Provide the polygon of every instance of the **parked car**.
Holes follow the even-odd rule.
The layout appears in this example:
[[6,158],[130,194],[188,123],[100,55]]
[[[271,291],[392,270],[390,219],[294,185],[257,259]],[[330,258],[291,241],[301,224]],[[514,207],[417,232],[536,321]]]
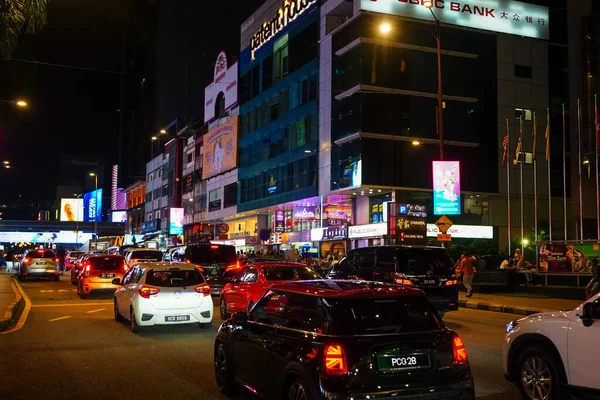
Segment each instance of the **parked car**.
[[221,293],[220,300],[220,313],[222,319],[227,319],[232,312],[245,311],[250,310],[253,305],[271,285],[285,281],[300,280],[312,280],[321,278],[314,270],[301,263],[296,263],[277,261],[271,262],[255,262],[237,270],[238,271],[231,281],[226,284]]
[[259,300],[249,313],[237,312],[220,326],[215,342],[214,357],[216,383],[221,392],[226,393],[235,389],[237,384],[268,399],[392,399],[406,397],[412,399],[474,399],[474,384],[464,343],[456,333],[447,329],[421,290],[384,283],[357,281],[318,280],[307,282],[290,282],[273,285]]
[[525,399],[536,399],[553,400],[568,399],[572,396],[593,399],[600,399],[600,382],[595,366],[600,357],[600,315],[600,293],[571,311],[538,313],[507,324],[504,346],[504,371],[507,379],[516,384]]
[[437,247],[411,246],[379,246],[360,248],[349,251],[343,259],[333,267],[327,276],[328,279],[362,279],[370,281],[393,283],[405,286],[415,287],[423,290],[432,304],[441,316],[446,312],[458,309],[458,281],[450,258],[445,248]]
[[88,295],[102,293],[113,293],[117,287],[112,283],[114,278],[122,278],[128,268],[124,257],[119,255],[92,255],[86,259],[82,269],[77,277],[77,294],[82,298],[87,298]]
[[237,268],[239,265],[237,258],[235,247],[230,245],[220,245],[208,243],[199,243],[187,245],[184,254],[185,262],[193,264],[200,268],[204,275],[211,290],[211,295],[219,296],[225,284],[225,273],[227,269]]
[[19,264],[18,278],[21,282],[30,277],[38,277],[51,278],[56,281],[59,281],[60,276],[60,272],[58,268],[58,259],[56,255],[52,250],[42,249],[30,249],[25,252]]
[[139,331],[141,327],[159,325],[172,325],[198,323],[201,328],[206,329],[210,327],[213,315],[213,304],[209,288],[202,274],[195,266],[183,263],[150,262],[132,265],[122,279],[116,278],[111,282],[118,287],[114,294],[114,315],[116,321],[129,320],[130,330],[135,333]]

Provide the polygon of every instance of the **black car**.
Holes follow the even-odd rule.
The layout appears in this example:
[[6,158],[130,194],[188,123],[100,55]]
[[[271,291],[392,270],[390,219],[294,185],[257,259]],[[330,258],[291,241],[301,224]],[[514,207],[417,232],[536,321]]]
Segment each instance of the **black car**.
[[199,243],[197,244],[188,244],[185,249],[184,255],[185,261],[196,265],[202,269],[205,278],[211,290],[211,295],[215,296],[219,296],[225,284],[225,272],[228,270],[234,270],[239,267],[235,247],[230,245],[222,245],[207,243]]
[[327,279],[361,279],[372,281],[392,283],[420,288],[425,292],[429,300],[441,316],[446,312],[458,309],[458,284],[452,262],[445,248],[437,247],[411,246],[380,246],[378,247],[368,247],[351,250],[327,275]]
[[269,399],[311,400],[320,399],[348,400],[409,398],[414,399],[474,399],[474,384],[464,344],[457,334],[446,328],[421,290],[383,283],[356,281],[315,280],[277,284],[268,289],[248,314],[241,312],[234,314],[220,326],[215,342],[214,353],[215,376],[219,390],[224,393],[243,388]]

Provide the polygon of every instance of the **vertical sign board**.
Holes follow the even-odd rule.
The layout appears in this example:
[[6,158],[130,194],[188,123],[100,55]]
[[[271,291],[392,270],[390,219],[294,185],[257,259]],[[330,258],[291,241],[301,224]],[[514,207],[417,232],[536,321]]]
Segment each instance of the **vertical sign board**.
[[403,204],[391,203],[389,209],[389,222],[388,220],[389,234],[395,239],[395,243],[401,245],[427,245],[427,213],[425,205],[419,204]]
[[460,163],[457,161],[432,161],[433,171],[433,197],[434,215],[460,215],[461,211],[460,198]]
[[183,234],[184,216],[184,208],[170,208],[169,229],[169,235],[178,235]]
[[84,200],[83,198],[84,208],[84,221],[89,222],[102,222],[102,200],[103,188],[84,194]]

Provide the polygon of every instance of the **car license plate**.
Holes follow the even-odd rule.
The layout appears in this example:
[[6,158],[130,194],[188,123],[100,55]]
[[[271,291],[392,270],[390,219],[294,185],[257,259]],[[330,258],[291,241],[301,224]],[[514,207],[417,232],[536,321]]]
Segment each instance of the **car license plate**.
[[188,315],[179,315],[177,316],[165,316],[165,322],[173,322],[190,321],[190,316]]
[[115,274],[101,274],[100,277],[103,278],[114,278],[115,276]]
[[422,283],[428,285],[432,285],[436,283],[436,281],[434,280],[423,280]]
[[398,355],[382,355],[378,356],[378,368],[380,372],[389,373],[400,371],[412,370],[430,368],[430,361],[428,353],[414,353],[416,354]]
[[36,265],[46,265],[46,262],[36,262]]

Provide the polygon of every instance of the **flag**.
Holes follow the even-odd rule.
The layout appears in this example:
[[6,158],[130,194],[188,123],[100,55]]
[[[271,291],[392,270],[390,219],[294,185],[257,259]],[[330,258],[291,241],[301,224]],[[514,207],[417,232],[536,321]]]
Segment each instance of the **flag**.
[[515,158],[513,162],[514,165],[517,165],[520,160],[520,154],[522,150],[522,140],[523,136],[522,121],[520,124],[520,132],[516,149],[515,154]]
[[549,160],[550,152],[550,127],[549,122],[548,120],[547,125],[545,132],[546,146],[545,155],[545,159],[548,160]]
[[532,155],[532,159],[535,160],[536,158],[537,137],[537,121],[534,113],[533,124],[533,129],[532,136],[533,140]]
[[503,141],[503,153],[501,165],[502,167],[506,167],[506,163],[508,154],[508,142],[509,138],[508,137],[508,133],[507,133],[504,138]]

